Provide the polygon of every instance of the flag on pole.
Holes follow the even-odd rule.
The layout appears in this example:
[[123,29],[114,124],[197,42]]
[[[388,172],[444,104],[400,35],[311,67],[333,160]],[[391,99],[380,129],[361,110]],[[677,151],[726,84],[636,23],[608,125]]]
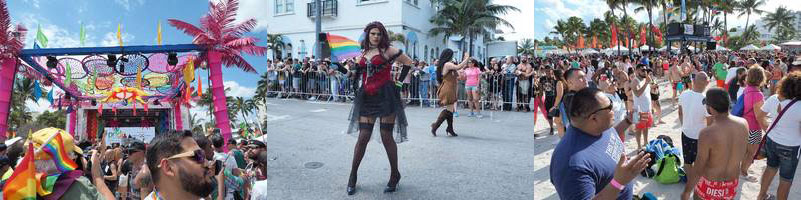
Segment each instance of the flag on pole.
[[67,88],[72,83],[71,72],[71,65],[70,67],[69,62],[66,62],[65,71],[65,77],[64,84]]
[[136,87],[141,90],[142,88],[142,69],[141,65],[139,65],[137,66],[136,83]]
[[33,48],[36,49],[41,49],[41,48],[35,40],[34,43]]
[[77,164],[73,160],[68,157],[68,154],[64,145],[64,141],[61,135],[66,133],[62,130],[54,128],[47,128],[50,129],[56,130],[55,136],[43,146],[40,148],[45,152],[51,157],[56,166],[60,172],[66,172],[77,168]]
[[38,198],[36,197],[37,189],[37,182],[35,178],[35,168],[33,156],[34,156],[33,144],[29,141],[26,153],[19,165],[16,168],[9,179],[7,180],[5,185],[2,190],[4,199],[34,200]]
[[611,25],[611,34],[610,47],[617,46],[618,41],[617,38],[617,29],[614,23],[614,21]]
[[54,103],[54,99],[53,97],[54,89],[56,88],[52,88],[48,93],[47,97],[49,102],[51,103],[49,104],[53,104]]
[[86,36],[83,22],[81,23],[80,32],[80,43],[82,47],[83,45],[84,47],[85,43]]
[[597,36],[593,36],[592,41],[592,48],[598,48],[597,45]]
[[162,32],[161,25],[160,21],[158,21],[157,34],[157,44],[160,45],[162,44]]
[[584,37],[580,35],[578,39],[577,49],[578,48],[583,49],[585,45]]
[[198,96],[201,97],[203,96],[203,91],[202,78],[197,78],[198,82]]
[[40,43],[42,47],[47,48],[48,39],[47,38],[41,30],[41,26],[39,25],[38,24],[36,40]]
[[645,26],[641,26],[640,38],[640,42],[641,46],[642,44],[646,44],[646,30]]
[[118,24],[118,28],[116,34],[116,36],[118,40],[119,44],[119,46],[123,46],[123,42],[121,32],[122,27],[121,24]]
[[33,96],[35,101],[38,102],[38,101],[41,97],[42,96],[42,92],[41,87],[38,80],[36,80],[34,81]]

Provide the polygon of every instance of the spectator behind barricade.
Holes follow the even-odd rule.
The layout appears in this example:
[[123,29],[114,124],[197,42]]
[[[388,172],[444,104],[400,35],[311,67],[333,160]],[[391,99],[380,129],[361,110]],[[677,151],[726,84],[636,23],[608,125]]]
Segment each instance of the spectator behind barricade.
[[516,60],[515,61],[515,56],[511,56],[504,59],[506,60],[502,67],[504,80],[503,85],[503,90],[502,94],[503,100],[503,110],[508,111],[512,110],[513,101],[513,97],[516,85],[515,82],[515,77],[514,73],[517,69],[517,65],[515,64]]
[[[146,153],[146,163],[155,184],[155,190],[143,199],[179,199],[194,200],[206,197],[212,192],[212,181],[215,177],[206,159],[204,150],[201,149],[195,141],[191,132],[187,131],[171,131],[165,134],[161,134],[152,139]],[[219,184],[218,189],[224,190],[223,186]],[[219,182],[222,176],[216,176]]]
[[246,167],[246,163],[245,159],[244,154],[237,144],[237,141],[233,139],[229,139],[228,142],[230,148],[229,153],[233,155],[235,159],[237,168],[243,169]]
[[426,106],[430,105],[429,100],[429,91],[431,80],[432,73],[431,75],[426,69],[427,65],[425,61],[420,61],[414,70],[414,75],[418,77],[420,83],[417,89],[419,93],[421,100],[422,105]]
[[256,139],[248,141],[248,151],[245,153],[248,159],[255,162],[259,162],[265,164],[262,166],[252,166],[252,169],[249,170],[252,174],[249,175],[257,180],[264,180],[268,178],[266,165],[267,163],[267,152],[265,143]]

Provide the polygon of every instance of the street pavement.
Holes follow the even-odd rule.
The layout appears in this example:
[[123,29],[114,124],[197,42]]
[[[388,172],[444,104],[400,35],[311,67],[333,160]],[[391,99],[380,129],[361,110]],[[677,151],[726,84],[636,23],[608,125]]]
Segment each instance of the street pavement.
[[[402,176],[397,193],[383,194],[390,174],[386,153],[380,141],[371,139],[360,167],[356,195],[348,196],[346,190],[356,139],[355,135],[343,134],[348,124],[347,117],[352,104],[279,99],[269,99],[267,105],[267,145],[269,158],[268,165],[268,194],[274,199],[526,199],[535,198],[533,187],[536,179],[532,170],[534,166],[532,155],[541,155],[543,150],[534,148],[534,142],[547,142],[533,139],[532,112],[484,112],[484,118],[467,117],[468,111],[461,108],[454,124],[458,137],[445,136],[445,123],[440,129],[437,137],[431,137],[429,126],[437,117],[441,109],[410,106],[405,109],[409,123],[409,141],[399,144],[399,169]],[[373,137],[380,133],[376,124]]]

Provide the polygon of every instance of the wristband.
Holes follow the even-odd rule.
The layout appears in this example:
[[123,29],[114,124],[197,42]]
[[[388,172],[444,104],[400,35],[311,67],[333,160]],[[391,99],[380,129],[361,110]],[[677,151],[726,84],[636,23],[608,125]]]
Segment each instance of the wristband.
[[613,187],[617,189],[622,191],[625,187],[625,186],[621,184],[614,179],[612,179],[610,183]]

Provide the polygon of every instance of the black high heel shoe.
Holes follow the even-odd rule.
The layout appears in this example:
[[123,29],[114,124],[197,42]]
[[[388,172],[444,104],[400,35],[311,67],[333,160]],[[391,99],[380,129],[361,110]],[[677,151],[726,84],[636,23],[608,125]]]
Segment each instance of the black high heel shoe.
[[[395,193],[393,192],[397,191],[397,186],[401,178],[401,176],[399,172],[396,177],[398,178],[393,179],[393,177],[390,178],[390,182],[388,183],[386,189],[385,187],[384,193]],[[394,181],[394,185],[393,183]]]
[[351,176],[349,180],[349,182],[347,188],[347,194],[350,195],[354,195],[356,191],[355,186],[356,182],[356,178],[355,176]]
[[446,133],[449,135],[454,137],[458,136],[454,131],[453,129],[446,129]]

